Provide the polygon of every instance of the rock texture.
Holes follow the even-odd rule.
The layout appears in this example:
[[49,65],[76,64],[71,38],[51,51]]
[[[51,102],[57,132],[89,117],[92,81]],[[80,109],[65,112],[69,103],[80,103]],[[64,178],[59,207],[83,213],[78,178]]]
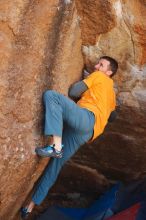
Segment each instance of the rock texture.
[[84,146],[80,150],[65,167],[56,186],[50,191],[59,193],[72,192],[82,192],[84,193],[88,191],[92,194],[101,192],[113,181],[117,180],[128,181],[145,176],[146,164],[146,140],[145,136],[146,130],[146,15],[146,0],[133,0],[133,5],[130,0],[89,0],[85,1],[81,0],[39,0],[35,1],[25,0],[20,0],[8,1],[0,0],[0,7],[0,118],[0,144],[1,148],[0,159],[0,219],[5,220],[17,219],[16,214],[30,192],[34,184],[43,171],[48,161],[47,159],[40,160],[34,155],[34,147],[44,143],[43,134],[43,117],[42,94],[46,89],[54,89],[66,95],[69,85],[80,79],[83,66],[85,64],[90,71],[99,57],[106,54],[115,58],[119,61],[119,70],[117,76],[115,76],[115,86],[119,107],[117,120],[112,124],[107,126],[105,133],[91,145]]
[[0,142],[1,148],[0,161],[0,206],[0,219],[13,219],[21,205],[24,201],[30,190],[49,160],[38,161],[37,157],[33,154],[35,146],[43,143],[42,135],[43,131],[42,125],[43,119],[42,93],[47,89],[53,88],[66,94],[69,86],[72,82],[78,80],[80,76],[83,63],[83,59],[81,53],[81,42],[80,31],[77,13],[74,3],[66,4],[66,2],[54,1],[31,1],[18,0],[14,1],[0,1],[0,22],[1,26],[0,39],[1,50],[0,51],[1,62],[0,97]]
[[[86,6],[86,10],[78,10],[81,15],[83,21],[86,19],[87,15],[86,11],[91,11],[90,16],[88,16],[88,20],[95,21],[97,30],[96,37],[96,42],[94,41],[91,42],[89,38],[84,41],[83,50],[86,64],[87,68],[91,69],[92,64],[96,62],[97,57],[101,56],[104,54],[114,57],[119,61],[120,67],[119,71],[116,77],[116,81],[118,85],[117,90],[118,98],[120,102],[127,106],[134,106],[140,108],[145,108],[146,104],[146,91],[145,87],[146,77],[146,53],[145,55],[146,47],[146,16],[144,12],[146,10],[146,6],[145,1],[134,0],[134,4],[131,4],[131,1],[127,0],[123,1],[119,0],[111,1],[95,1],[91,0]],[[83,36],[87,35],[86,34],[86,29],[81,26]],[[95,19],[94,13],[96,12],[98,19],[99,20]],[[103,17],[103,25],[100,23]],[[107,29],[105,23],[109,25]],[[101,8],[99,6],[99,2],[103,2],[100,4]],[[104,21],[105,17],[107,22]],[[81,6],[85,8],[85,5]]]
[[[146,149],[146,139],[145,134],[146,130],[146,126],[145,122],[146,122],[145,112],[141,112],[134,108],[124,107],[118,110],[118,116],[115,122],[109,123],[105,130],[104,134],[103,134],[96,140],[90,146],[89,144],[83,149],[82,147],[80,150],[74,157],[74,162],[83,166],[90,166],[90,168],[96,169],[103,174],[109,179],[118,180],[124,181],[125,183],[137,179],[143,178],[146,174],[146,165],[145,161]],[[83,155],[89,155],[86,157]]]
[[[144,162],[145,158],[146,139],[145,138],[146,126],[145,128],[146,115],[145,117],[146,109],[146,57],[145,53],[146,41],[146,15],[144,12],[146,9],[146,1],[134,0],[132,5],[130,0],[99,1],[89,0],[86,4],[81,1],[76,0],[81,20],[81,26],[83,42],[83,49],[84,59],[87,69],[92,70],[93,64],[97,62],[97,58],[103,55],[108,55],[116,58],[119,62],[119,69],[118,73],[115,77],[115,88],[117,95],[117,103],[119,106],[119,115],[117,121],[111,125],[107,127],[107,131],[98,139],[92,145],[88,145],[87,153],[84,153],[89,158],[76,159],[82,155],[83,155],[83,149],[80,155],[75,156],[77,163],[85,164],[86,166],[95,167],[103,173],[105,173],[108,178],[119,179],[126,181],[142,177],[145,173],[146,163]],[[93,29],[92,41],[87,31],[87,27],[91,34]],[[92,153],[92,148],[96,149],[95,157]],[[92,28],[95,24],[96,28]]]

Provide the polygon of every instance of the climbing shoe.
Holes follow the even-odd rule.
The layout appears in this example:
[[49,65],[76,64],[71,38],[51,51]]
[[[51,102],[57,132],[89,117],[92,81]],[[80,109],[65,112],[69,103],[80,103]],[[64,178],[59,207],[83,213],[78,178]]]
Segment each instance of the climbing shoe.
[[20,210],[21,219],[27,219],[28,215],[29,217],[30,212],[28,212],[27,208],[22,207]]
[[54,147],[54,145],[48,145],[50,146],[41,147],[37,147],[35,150],[36,154],[42,157],[51,157],[58,158],[62,158],[63,151],[61,148],[61,151],[57,151]]

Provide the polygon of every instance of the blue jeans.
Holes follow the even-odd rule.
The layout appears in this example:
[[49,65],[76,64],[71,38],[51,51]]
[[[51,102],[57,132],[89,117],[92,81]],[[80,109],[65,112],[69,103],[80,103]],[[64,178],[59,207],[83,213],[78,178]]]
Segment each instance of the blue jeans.
[[86,109],[79,107],[75,102],[61,94],[54,91],[49,90],[44,93],[45,115],[45,124],[44,135],[51,135],[62,136],[62,144],[64,145],[63,152],[63,157],[59,159],[57,158],[52,159],[46,168],[38,184],[32,197],[33,202],[38,205],[43,201],[47,194],[49,190],[55,182],[64,163],[71,158],[79,148],[79,147],[87,142],[92,137],[93,133],[94,123],[95,121],[94,114]]

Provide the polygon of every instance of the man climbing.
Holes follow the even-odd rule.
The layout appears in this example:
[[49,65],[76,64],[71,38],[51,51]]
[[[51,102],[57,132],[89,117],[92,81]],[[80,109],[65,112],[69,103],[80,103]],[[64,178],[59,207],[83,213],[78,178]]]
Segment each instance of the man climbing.
[[49,190],[55,182],[64,163],[71,158],[79,148],[82,145],[89,141],[92,141],[103,132],[108,120],[112,117],[111,113],[115,110],[116,101],[115,103],[115,93],[113,87],[113,81],[111,77],[117,72],[118,66],[117,61],[112,58],[107,56],[103,56],[95,66],[95,71],[91,74],[85,79],[81,81],[74,84],[69,90],[69,96],[72,98],[76,98],[80,100],[76,103],[72,100],[54,91],[49,90],[45,92],[43,97],[45,106],[45,125],[44,132],[45,136],[52,136],[52,144],[48,146],[36,148],[36,154],[42,157],[55,157],[48,165],[39,183],[36,188],[31,201],[27,207],[21,209],[21,215],[23,219],[31,212],[35,205],[40,205],[46,196]]

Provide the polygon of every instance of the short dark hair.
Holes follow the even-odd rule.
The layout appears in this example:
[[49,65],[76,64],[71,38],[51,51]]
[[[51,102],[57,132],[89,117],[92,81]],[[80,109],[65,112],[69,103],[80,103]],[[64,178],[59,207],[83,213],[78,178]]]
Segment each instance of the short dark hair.
[[101,59],[105,59],[110,62],[111,71],[112,71],[111,77],[115,75],[117,71],[118,67],[118,63],[114,58],[107,56],[103,56],[99,58]]

